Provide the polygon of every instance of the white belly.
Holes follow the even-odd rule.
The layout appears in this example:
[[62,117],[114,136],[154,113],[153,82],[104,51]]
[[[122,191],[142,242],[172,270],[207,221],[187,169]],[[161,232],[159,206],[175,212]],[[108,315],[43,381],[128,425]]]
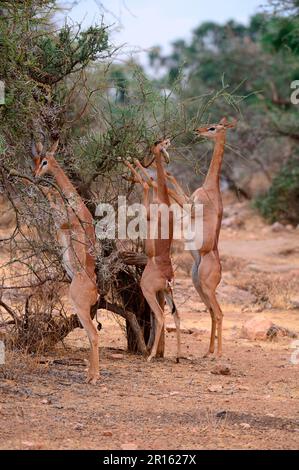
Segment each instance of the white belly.
[[60,232],[58,238],[62,249],[63,265],[64,268],[70,278],[73,279],[74,275],[74,272],[72,260],[72,250],[70,247],[70,238],[68,234]]

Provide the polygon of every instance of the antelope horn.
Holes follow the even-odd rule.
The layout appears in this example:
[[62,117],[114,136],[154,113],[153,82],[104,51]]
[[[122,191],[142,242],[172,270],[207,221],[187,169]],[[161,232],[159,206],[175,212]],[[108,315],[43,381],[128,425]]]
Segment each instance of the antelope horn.
[[33,135],[32,133],[31,136],[31,151],[33,158],[37,158],[39,155],[39,151],[38,153],[37,147],[34,140]]
[[37,151],[35,143],[33,139],[32,138],[31,147],[31,151],[33,158],[37,158],[38,156],[38,151]]
[[35,144],[33,132],[31,135],[31,147],[32,155],[35,159],[36,158],[41,155],[42,152],[44,147],[45,141],[46,139],[45,134],[43,131],[39,131],[42,137],[42,139],[36,143]]
[[161,150],[163,154],[165,162],[167,163],[165,164],[169,164],[170,162],[170,158],[168,153],[166,149],[164,148],[161,149]]

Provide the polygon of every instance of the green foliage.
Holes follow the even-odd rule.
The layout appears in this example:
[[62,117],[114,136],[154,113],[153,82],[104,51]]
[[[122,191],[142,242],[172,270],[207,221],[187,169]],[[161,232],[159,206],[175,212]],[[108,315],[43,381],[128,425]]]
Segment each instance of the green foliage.
[[296,226],[299,222],[299,156],[290,160],[281,169],[273,180],[269,190],[265,196],[257,198],[254,204],[265,218],[270,222],[280,221],[282,223],[290,223]]
[[[185,103],[181,100],[180,89],[175,83],[171,90],[160,89],[157,85],[148,79],[140,68],[133,63],[125,67],[111,66],[108,75],[102,78],[107,84],[107,94],[98,95],[94,96],[93,105],[97,110],[94,122],[89,122],[89,131],[82,133],[77,151],[78,156],[77,161],[81,172],[94,178],[108,176],[113,172],[123,172],[124,168],[121,162],[126,159],[142,159],[147,155],[152,144],[159,138],[169,137],[175,140],[178,135],[191,136],[196,123],[196,117],[192,119],[186,116]],[[207,97],[197,100],[197,111],[203,113],[208,110],[213,100],[211,95],[209,104]],[[102,69],[96,68],[93,74],[98,80]],[[102,129],[101,134],[94,129],[100,124]],[[220,92],[214,99],[220,98]]]
[[0,156],[3,155],[6,149],[6,143],[3,135],[0,134]]
[[6,157],[10,160],[8,164],[22,165],[24,161],[24,154],[28,152],[28,144],[30,140],[30,134],[41,129],[48,135],[54,135],[61,134],[72,99],[73,87],[81,81],[80,73],[85,71],[93,61],[107,58],[110,54],[107,28],[102,24],[81,31],[81,26],[73,27],[66,24],[60,29],[53,29],[53,14],[56,10],[58,4],[53,0],[28,0],[24,2],[5,1],[1,3],[0,28],[0,79],[5,82],[5,104],[0,107],[0,131],[9,146]]
[[[192,33],[190,40],[179,39],[173,42],[171,52],[165,55],[162,49],[156,46],[151,53],[150,60],[153,67],[163,66],[166,71],[165,75],[160,79],[160,83],[166,87],[171,87],[173,83],[182,80],[182,100],[186,102],[186,114],[190,117],[197,114],[197,102],[193,97],[214,95],[220,87],[221,79],[234,99],[219,99],[212,103],[213,115],[197,115],[201,123],[207,116],[211,123],[224,116],[232,113],[232,105],[236,118],[241,110],[237,131],[231,134],[225,157],[222,173],[228,181],[238,181],[237,185],[242,184],[242,179],[246,182],[257,170],[265,173],[267,178],[276,171],[281,161],[281,153],[284,147],[291,153],[299,138],[297,107],[290,102],[291,91],[291,83],[299,78],[298,51],[299,14],[298,2],[294,0],[276,0],[271,3],[275,10],[270,8],[268,12],[252,16],[247,26],[231,20],[222,25],[209,21],[198,26]],[[205,173],[208,162],[202,162],[202,172]]]
[[58,82],[70,74],[83,69],[92,61],[101,58],[107,57],[109,51],[107,30],[103,25],[88,28],[88,30],[74,32],[74,28],[66,24],[57,35],[50,36],[47,32],[37,40],[34,49],[34,65],[28,64],[28,74],[41,83],[50,84],[50,85]]
[[276,17],[271,20],[267,23],[267,27],[263,36],[262,40],[264,45],[269,49],[274,51],[279,51],[284,48],[289,50],[297,55],[299,54],[299,17]]

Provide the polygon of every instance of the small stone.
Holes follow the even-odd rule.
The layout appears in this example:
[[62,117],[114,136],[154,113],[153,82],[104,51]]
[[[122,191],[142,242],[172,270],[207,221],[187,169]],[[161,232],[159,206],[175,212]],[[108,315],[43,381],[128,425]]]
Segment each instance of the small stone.
[[208,391],[210,392],[217,393],[222,392],[223,388],[222,385],[212,385],[208,387]]
[[113,353],[115,354],[111,354],[110,357],[112,359],[116,360],[120,360],[124,359],[124,354],[118,353]]
[[249,391],[249,387],[241,385],[240,384],[237,388],[238,390],[243,391]]
[[[166,325],[166,331],[169,333],[175,333],[176,331],[176,326],[173,324],[168,324],[170,325]],[[180,327],[180,333],[183,334],[192,334],[192,330],[184,327]]]
[[102,434],[103,436],[108,437],[112,437],[113,436],[113,432],[108,430],[106,432],[105,430]]
[[240,423],[240,427],[244,429],[248,429],[251,428],[250,424],[246,423]]
[[51,404],[51,400],[49,399],[44,399],[40,402],[43,404]]
[[291,297],[289,301],[292,308],[297,309],[299,309],[299,297]]
[[269,329],[273,326],[273,322],[270,320],[260,316],[257,316],[245,322],[242,328],[241,337],[252,341],[257,340],[266,340]]
[[260,313],[265,309],[261,306],[257,306],[253,308],[252,307],[252,312],[256,313]]
[[80,430],[84,429],[84,425],[81,423],[76,423],[76,425],[74,427],[75,430]]
[[137,444],[130,442],[132,443],[125,443],[120,445],[122,446],[120,446],[122,450],[137,450],[138,448]]
[[190,329],[191,332],[193,337],[199,339],[201,339],[203,335],[204,336],[210,333],[209,332],[207,329],[203,329],[194,328]]
[[241,311],[245,313],[249,312],[251,309],[247,306],[248,307],[245,306],[243,307],[242,307]]
[[272,224],[271,228],[272,232],[280,232],[284,230],[285,229],[284,225],[283,225],[279,222],[274,222],[276,223]]
[[216,365],[211,371],[212,374],[217,375],[231,375],[231,368],[227,365]]
[[22,447],[23,445],[26,449],[35,450],[39,450],[43,448],[44,447],[42,443],[35,442],[31,441],[22,441]]
[[173,396],[180,395],[180,392],[176,391],[173,391],[169,393],[169,396]]

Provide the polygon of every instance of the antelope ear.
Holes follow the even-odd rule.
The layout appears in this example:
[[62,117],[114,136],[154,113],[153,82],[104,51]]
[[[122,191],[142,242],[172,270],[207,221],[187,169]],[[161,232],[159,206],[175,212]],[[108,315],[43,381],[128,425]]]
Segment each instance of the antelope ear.
[[220,124],[226,126],[227,126],[228,122],[226,117],[224,117],[220,120]]
[[32,155],[34,159],[38,158],[42,152],[43,148],[43,146],[41,142],[35,143],[32,139],[31,149]]
[[233,122],[230,123],[226,122],[228,123],[224,126],[227,128],[235,128],[237,124],[237,119],[234,119]]
[[57,150],[59,143],[59,139],[57,139],[52,145],[49,151],[49,153],[54,155]]
[[37,142],[35,146],[36,146],[36,151],[37,149],[38,154],[41,154],[43,150],[43,146],[42,142]]

